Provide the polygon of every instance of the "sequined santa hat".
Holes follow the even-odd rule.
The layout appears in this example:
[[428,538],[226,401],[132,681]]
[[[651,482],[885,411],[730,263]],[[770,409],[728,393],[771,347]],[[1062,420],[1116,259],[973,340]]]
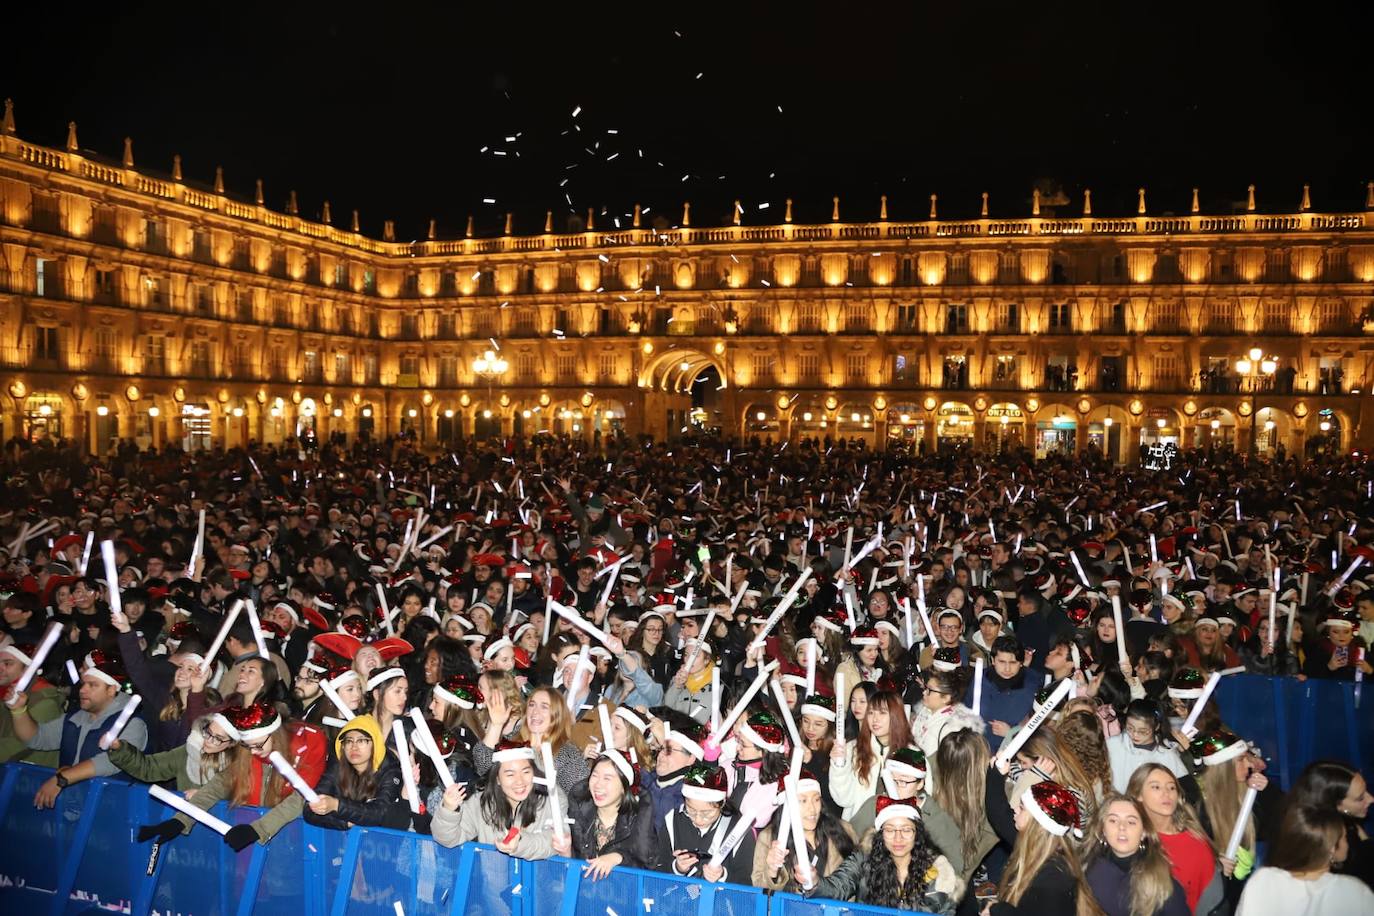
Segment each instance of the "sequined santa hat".
[[696,763],[689,768],[682,781],[682,793],[685,798],[708,803],[717,803],[724,802],[728,794],[728,783],[725,771],[717,765],[708,763]]
[[1193,668],[1183,668],[1176,673],[1170,682],[1167,691],[1170,698],[1195,700],[1201,697],[1205,688],[1206,679],[1200,670]]
[[910,820],[914,823],[920,821],[919,810],[913,805],[911,800],[900,800],[884,795],[878,795],[875,800],[875,811],[874,828],[880,831],[887,822],[895,819],[902,818]]
[[953,671],[962,667],[962,662],[959,647],[938,647],[932,655],[932,666],[936,671],[947,672]]
[[1072,832],[1075,837],[1082,837],[1080,808],[1077,799],[1069,789],[1055,782],[1047,780],[1033,784],[1023,792],[1020,801],[1038,823],[1054,836],[1064,836]]
[[1250,751],[1250,747],[1246,741],[1223,727],[1219,727],[1208,733],[1197,736],[1191,744],[1189,750],[1194,760],[1208,766],[1215,766],[1239,758]]
[[471,677],[460,675],[453,675],[434,686],[433,693],[444,702],[465,709],[483,708],[484,697],[477,684]]
[[513,761],[524,760],[535,761],[536,757],[534,749],[527,744],[505,741],[501,741],[492,755],[492,763],[497,764]]
[[877,647],[879,644],[879,638],[876,629],[871,627],[862,627],[855,630],[849,641],[851,645],[859,648],[868,647]]
[[905,778],[924,779],[927,774],[927,768],[926,755],[918,749],[905,747],[895,750],[884,762],[883,771],[892,776],[901,776]]
[[762,750],[780,754],[786,745],[785,733],[783,727],[770,713],[762,711],[753,714],[737,725],[737,731],[745,737],[754,745]]
[[281,716],[273,704],[263,701],[259,701],[244,707],[228,707],[212,716],[212,720],[222,728],[234,741],[247,744],[253,744],[270,736],[282,726]]

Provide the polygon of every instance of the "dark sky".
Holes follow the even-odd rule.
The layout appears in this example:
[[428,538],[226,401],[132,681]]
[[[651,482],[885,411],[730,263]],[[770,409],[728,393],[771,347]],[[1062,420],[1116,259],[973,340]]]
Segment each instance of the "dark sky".
[[783,198],[795,197],[797,221],[829,219],[831,195],[840,194],[844,219],[876,218],[878,195],[888,193],[892,219],[926,218],[930,193],[940,194],[941,217],[976,215],[981,190],[992,193],[992,216],[1026,216],[1033,184],[1063,188],[1077,214],[1084,186],[1093,188],[1095,214],[1135,213],[1135,188],[1147,185],[1151,212],[1186,211],[1190,187],[1200,185],[1204,210],[1228,212],[1254,181],[1262,210],[1291,211],[1309,181],[1316,209],[1359,209],[1371,169],[1371,81],[1365,69],[1374,14],[1369,3],[990,3],[554,3],[548,2],[315,4],[129,4],[117,19],[71,12],[10,33],[0,63],[0,94],[15,98],[20,136],[60,147],[68,120],[77,121],[82,147],[116,158],[130,134],[139,168],[166,172],[179,151],[188,181],[210,182],[216,164],[224,165],[230,193],[251,197],[255,177],[265,178],[268,205],[283,209],[289,189],[298,190],[302,214],[316,215],[327,198],[339,225],[357,207],[370,234],[393,217],[401,239],[423,237],[429,217],[438,218],[441,237],[461,234],[467,213],[476,214],[479,234],[497,232],[506,209],[517,212],[517,232],[538,231],[549,207],[562,229],[570,210],[607,209],[598,229],[639,202],[677,223],[684,198],[692,200],[694,225],[722,224],[740,197],[746,223],[780,223]]

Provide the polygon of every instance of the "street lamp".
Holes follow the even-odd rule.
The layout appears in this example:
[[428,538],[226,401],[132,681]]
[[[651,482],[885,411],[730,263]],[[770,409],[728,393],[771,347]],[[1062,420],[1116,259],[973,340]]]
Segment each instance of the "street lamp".
[[[1235,361],[1235,369],[1241,381],[1242,386],[1248,387],[1250,394],[1251,418],[1251,433],[1248,451],[1253,455],[1257,450],[1256,425],[1258,421],[1259,408],[1257,403],[1260,392],[1268,388],[1277,370],[1277,359],[1273,356],[1265,356],[1263,349],[1259,347],[1252,347],[1242,356]],[[1274,428],[1271,421],[1266,424],[1266,431]]]
[[[491,403],[494,383],[507,372],[509,365],[507,360],[495,351],[489,349],[473,360],[472,367],[476,374],[486,379],[488,387],[488,406]],[[490,419],[490,409],[483,412],[484,419]]]

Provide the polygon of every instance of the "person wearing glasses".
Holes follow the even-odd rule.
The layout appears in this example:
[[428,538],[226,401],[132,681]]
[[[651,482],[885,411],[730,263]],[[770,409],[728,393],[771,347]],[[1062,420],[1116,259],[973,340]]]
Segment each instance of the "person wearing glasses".
[[160,783],[175,780],[176,789],[191,799],[198,789],[228,765],[235,741],[213,715],[205,715],[196,720],[185,743],[164,752],[147,754],[132,744],[116,739],[112,743],[107,755],[110,762],[137,781],[145,783]]
[[[681,806],[667,814],[658,837],[658,861],[661,869],[680,876],[701,878],[712,883],[725,882],[750,885],[755,852],[755,841],[752,830],[746,830],[737,845],[732,848],[725,845],[739,815],[728,804],[728,780],[724,770],[715,764],[701,763],[691,766],[683,780]],[[719,864],[713,864],[713,858],[719,858]]]
[[318,798],[306,806],[304,817],[307,822],[330,829],[345,830],[352,826],[379,826],[402,830],[409,826],[411,815],[407,801],[403,799],[402,776],[399,761],[386,745],[379,725],[373,715],[361,715],[347,722],[334,741],[336,758],[315,787]]
[[[313,787],[322,775],[325,759],[323,733],[311,726],[288,727],[273,704],[261,702],[244,707],[227,707],[212,717],[212,722],[236,743],[227,766],[202,785],[190,802],[207,812],[221,799],[233,806],[258,806],[272,809],[252,823],[235,825],[224,836],[224,842],[237,852],[256,842],[266,843],[287,824],[302,814],[302,798],[268,760],[274,750],[290,761],[305,781]],[[175,817],[159,823],[140,827],[137,836],[140,842],[154,839],[164,844],[190,831],[195,822],[188,816],[179,812]]]
[[[1132,775],[1143,765],[1150,764],[1163,766],[1180,779],[1191,774],[1177,750],[1167,743],[1168,722],[1155,700],[1140,699],[1131,701],[1124,714],[1125,726],[1121,732],[1106,739],[1108,753],[1112,774],[1113,789],[1117,792],[1125,792]],[[1177,692],[1178,688],[1170,687],[1171,692]]]
[[627,649],[638,653],[645,669],[651,678],[665,690],[670,684],[677,665],[675,654],[666,641],[667,629],[664,616],[658,612],[650,610],[640,616],[637,627],[628,642]]
[[[868,852],[859,847],[834,871],[803,891],[804,896],[849,901],[894,909],[913,910],[945,916],[954,913],[965,886],[952,865],[931,842],[913,798],[901,800],[879,795],[876,802],[875,834]],[[805,877],[794,863],[793,878],[801,886]]]
[[911,728],[913,744],[925,754],[927,761],[933,763],[941,741],[947,735],[958,731],[969,730],[983,735],[986,729],[983,719],[960,701],[967,691],[972,672],[955,664],[951,652],[943,648],[935,654],[933,669],[926,676],[921,702],[915,707]]

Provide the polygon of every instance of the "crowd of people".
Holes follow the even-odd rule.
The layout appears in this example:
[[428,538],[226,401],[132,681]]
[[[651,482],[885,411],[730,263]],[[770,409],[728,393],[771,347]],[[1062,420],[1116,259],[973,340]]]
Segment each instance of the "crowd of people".
[[[266,813],[223,834],[236,851],[267,842],[296,817],[331,830],[377,825],[429,834],[444,847],[480,841],[518,858],[574,857],[593,881],[625,866],[927,913],[1149,916],[1374,912],[1374,844],[1362,829],[1372,800],[1362,773],[1337,759],[1313,763],[1282,793],[1257,750],[1226,723],[1209,689],[1215,672],[1358,681],[1374,672],[1364,651],[1374,634],[1374,471],[1358,456],[1270,464],[1223,451],[1181,454],[1167,472],[1112,466],[1096,457],[881,453],[842,443],[569,441],[480,442],[429,455],[404,442],[203,453],[124,453],[105,459],[7,454],[0,518],[4,634],[0,658],[0,759],[56,768],[32,802],[50,809],[73,783],[112,776],[173,787],[185,807],[258,806]],[[137,834],[158,849],[197,827],[185,809]]]

